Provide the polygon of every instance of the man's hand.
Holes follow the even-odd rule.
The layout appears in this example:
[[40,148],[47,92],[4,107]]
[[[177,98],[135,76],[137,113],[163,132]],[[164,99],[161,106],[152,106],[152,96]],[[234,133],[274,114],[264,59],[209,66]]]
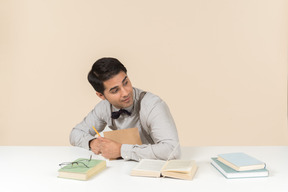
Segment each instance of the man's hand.
[[101,139],[100,141],[97,137],[97,139],[93,139],[90,143],[90,147],[91,151],[98,155],[101,154],[100,147],[101,143]]
[[121,146],[122,144],[115,142],[109,139],[107,139],[103,137],[98,137],[98,138],[91,141],[90,146],[91,150],[96,154],[102,154],[102,156],[108,159],[121,157]]

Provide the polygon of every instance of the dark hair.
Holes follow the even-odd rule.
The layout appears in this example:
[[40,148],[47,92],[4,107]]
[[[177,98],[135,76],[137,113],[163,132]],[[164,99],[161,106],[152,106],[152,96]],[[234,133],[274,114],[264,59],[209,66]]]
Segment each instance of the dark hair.
[[94,89],[96,91],[100,93],[104,94],[104,90],[105,90],[103,82],[110,79],[116,75],[121,71],[127,73],[127,69],[125,67],[120,61],[115,58],[102,58],[98,60],[93,64],[92,68],[88,74],[88,80]]

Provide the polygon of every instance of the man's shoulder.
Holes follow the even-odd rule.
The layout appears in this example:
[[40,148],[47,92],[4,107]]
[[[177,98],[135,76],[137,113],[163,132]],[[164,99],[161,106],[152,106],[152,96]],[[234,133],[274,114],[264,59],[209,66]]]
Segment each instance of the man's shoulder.
[[135,98],[138,102],[141,93],[143,92],[147,92],[146,93],[142,99],[141,103],[149,104],[150,103],[160,102],[163,100],[160,97],[150,92],[141,90],[142,89],[134,88],[135,92],[135,94],[136,98]]
[[106,100],[102,100],[96,104],[94,108],[94,111],[97,111],[98,113],[101,112],[99,113],[104,112],[105,112],[109,110],[110,110],[110,103]]
[[162,104],[166,105],[164,101],[157,95],[154,94],[150,92],[146,92],[146,93],[141,102],[141,109],[146,109],[144,110],[140,110],[143,111],[149,112],[150,111],[157,106],[164,105]]
[[[165,101],[160,98],[159,96],[154,94],[150,92],[147,92],[143,98],[140,105],[140,118],[143,125],[148,125],[149,124],[148,120],[155,120],[155,118],[159,120],[159,121],[168,121],[168,120],[164,118],[169,117],[170,117],[169,112],[169,108]],[[162,117],[159,119],[158,118],[158,117]],[[145,123],[146,120],[146,124]]]
[[154,94],[150,92],[146,92],[146,93],[142,100],[144,101],[142,102],[154,103],[152,102],[156,103],[154,102],[158,103],[156,102],[162,102],[163,101],[159,96]]

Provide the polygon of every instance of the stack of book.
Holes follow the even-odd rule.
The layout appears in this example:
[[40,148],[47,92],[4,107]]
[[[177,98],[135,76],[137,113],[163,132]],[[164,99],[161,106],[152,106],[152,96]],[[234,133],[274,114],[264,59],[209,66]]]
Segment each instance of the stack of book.
[[266,169],[266,165],[264,162],[260,161],[255,158],[244,153],[228,153],[224,154],[219,154],[218,157],[211,158],[212,160],[211,164],[224,176],[229,179],[234,178],[242,178],[261,177],[266,177],[269,175],[269,171]]

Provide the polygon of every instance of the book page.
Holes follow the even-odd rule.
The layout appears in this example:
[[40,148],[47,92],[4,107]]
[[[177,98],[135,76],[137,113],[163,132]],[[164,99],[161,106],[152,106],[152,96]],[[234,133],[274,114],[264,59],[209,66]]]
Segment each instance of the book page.
[[166,161],[156,160],[142,159],[144,160],[141,160],[133,170],[143,170],[156,171],[160,171],[165,163],[166,163]]
[[175,171],[184,172],[188,172],[192,169],[194,162],[193,160],[171,160],[167,162],[163,168],[162,171]]

